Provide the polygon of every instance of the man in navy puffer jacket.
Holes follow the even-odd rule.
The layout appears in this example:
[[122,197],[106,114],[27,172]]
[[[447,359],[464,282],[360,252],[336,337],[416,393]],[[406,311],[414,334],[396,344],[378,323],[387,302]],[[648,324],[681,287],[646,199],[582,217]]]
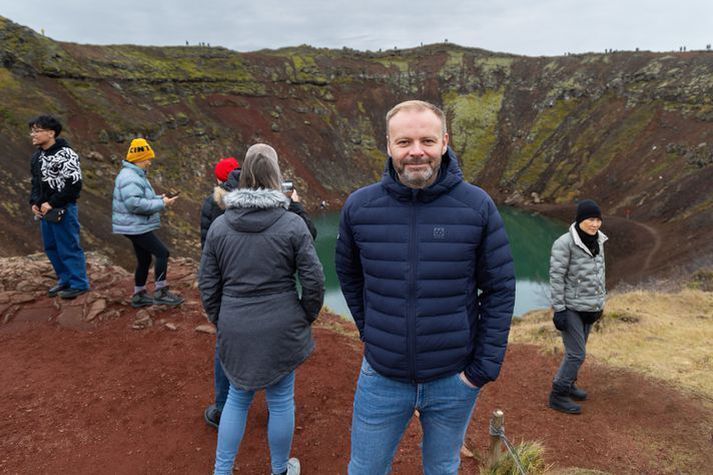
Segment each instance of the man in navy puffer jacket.
[[351,440],[350,475],[388,473],[397,445],[415,410],[419,410],[423,433],[423,461],[425,474],[457,474],[460,459],[459,452],[480,387],[497,378],[505,353],[515,297],[515,276],[508,240],[502,220],[492,200],[483,190],[464,181],[455,155],[448,147],[445,116],[439,108],[423,101],[408,101],[395,106],[386,116],[388,159],[382,181],[356,191],[347,200],[341,214],[336,253],[336,268],[342,290],[366,348],[355,396]]

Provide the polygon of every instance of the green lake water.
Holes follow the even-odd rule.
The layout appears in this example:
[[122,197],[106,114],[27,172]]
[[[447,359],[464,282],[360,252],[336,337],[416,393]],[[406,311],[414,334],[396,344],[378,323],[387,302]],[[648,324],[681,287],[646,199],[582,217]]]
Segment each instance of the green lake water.
[[[567,225],[544,217],[508,207],[499,208],[507,230],[515,263],[517,285],[514,315],[521,315],[529,310],[549,307],[548,271],[550,250],[554,240],[566,231]],[[316,243],[317,252],[324,267],[326,282],[325,306],[335,313],[350,318],[350,313],[340,289],[334,266],[334,256],[339,217],[339,213],[321,213],[311,216],[318,230],[318,235]]]

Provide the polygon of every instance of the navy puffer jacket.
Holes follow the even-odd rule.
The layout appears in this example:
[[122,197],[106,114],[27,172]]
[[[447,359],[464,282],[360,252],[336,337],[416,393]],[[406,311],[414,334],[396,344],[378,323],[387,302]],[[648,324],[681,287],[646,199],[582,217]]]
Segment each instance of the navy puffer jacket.
[[492,200],[482,189],[464,182],[454,153],[449,149],[443,157],[438,180],[426,189],[411,189],[398,182],[390,157],[381,182],[355,191],[347,200],[342,210],[336,253],[336,268],[342,290],[365,345],[365,357],[374,369],[382,375],[404,382],[424,382],[448,376],[463,371],[472,383],[480,387],[497,377],[504,357],[514,304],[515,290],[514,270],[508,239],[500,216]]

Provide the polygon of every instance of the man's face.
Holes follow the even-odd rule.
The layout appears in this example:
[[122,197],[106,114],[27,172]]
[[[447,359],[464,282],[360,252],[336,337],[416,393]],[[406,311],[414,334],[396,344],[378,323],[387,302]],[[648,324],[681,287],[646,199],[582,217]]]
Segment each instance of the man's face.
[[424,188],[432,184],[436,180],[441,163],[441,157],[446,151],[448,140],[448,134],[443,134],[441,121],[435,113],[427,109],[406,109],[400,111],[392,117],[388,124],[387,149],[393,160],[393,164],[401,183],[411,188]]
[[52,145],[54,141],[55,134],[54,130],[44,129],[34,126],[30,130],[30,134],[32,141],[32,145],[45,149]]

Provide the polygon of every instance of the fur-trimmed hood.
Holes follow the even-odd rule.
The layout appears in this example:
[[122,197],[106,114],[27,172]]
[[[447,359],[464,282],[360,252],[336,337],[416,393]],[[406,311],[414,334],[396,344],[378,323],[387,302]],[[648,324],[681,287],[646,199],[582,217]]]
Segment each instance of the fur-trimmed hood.
[[281,192],[276,190],[258,189],[246,189],[234,190],[226,194],[223,200],[226,208],[273,208],[282,207],[287,210],[289,204],[289,199]]
[[235,190],[239,188],[240,169],[234,169],[229,175],[227,181],[219,185],[214,188],[213,197],[214,202],[220,209],[225,210],[226,207],[223,201],[224,197],[230,192]]
[[224,201],[225,196],[229,193],[229,191],[220,186],[215,186],[213,192],[213,200],[219,208],[224,210],[226,207]]
[[237,189],[226,194],[222,200],[226,208],[225,218],[229,225],[238,231],[249,232],[260,232],[270,226],[286,212],[289,205],[289,199],[281,192],[276,190],[256,189]]

